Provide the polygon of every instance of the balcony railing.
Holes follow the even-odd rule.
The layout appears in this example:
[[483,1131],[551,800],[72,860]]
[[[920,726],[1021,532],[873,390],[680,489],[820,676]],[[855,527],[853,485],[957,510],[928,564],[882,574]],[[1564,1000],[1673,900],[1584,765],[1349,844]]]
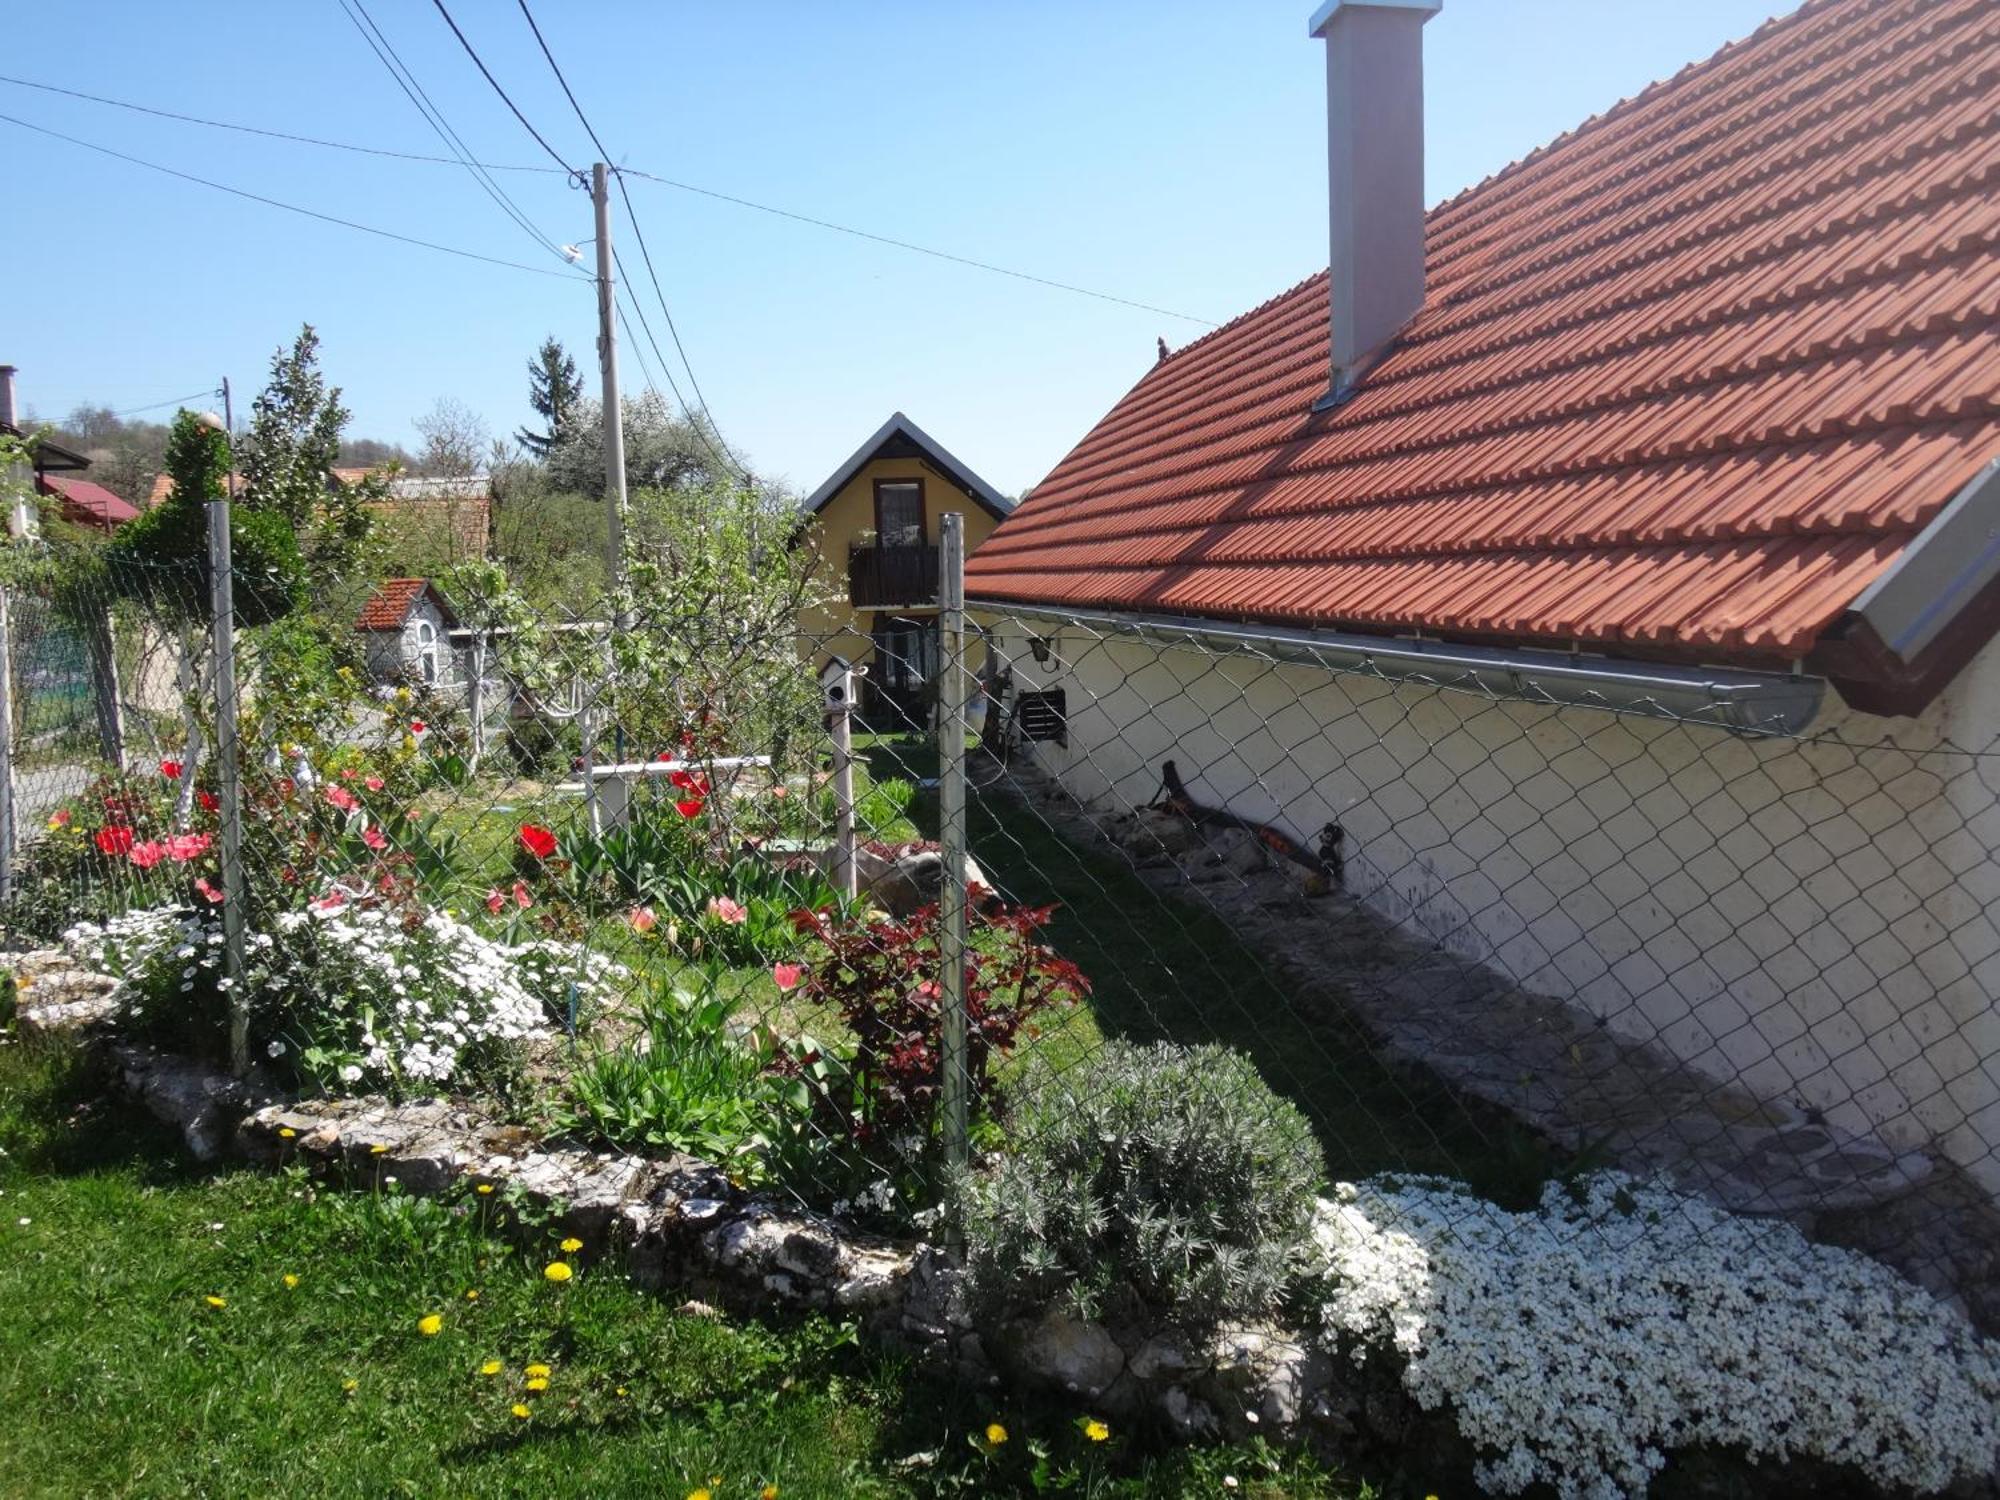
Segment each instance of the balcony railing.
[[850,546],[848,566],[851,605],[858,608],[889,608],[914,605],[935,605],[938,596],[939,550],[935,545],[883,545],[879,543],[858,543]]

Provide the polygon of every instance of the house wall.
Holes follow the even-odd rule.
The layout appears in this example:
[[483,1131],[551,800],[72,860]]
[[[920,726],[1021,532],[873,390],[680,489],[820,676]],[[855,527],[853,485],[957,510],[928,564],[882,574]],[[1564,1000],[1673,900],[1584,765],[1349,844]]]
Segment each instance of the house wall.
[[[999,524],[978,501],[918,459],[877,459],[868,464],[817,513],[817,525],[807,543],[819,549],[818,582],[837,597],[831,605],[801,612],[802,649],[818,666],[837,653],[852,663],[866,661],[871,653],[872,610],[857,610],[848,605],[847,566],[849,544],[861,533],[875,530],[874,482],[879,479],[922,479],[925,487],[925,540],[934,545],[940,537],[940,516],[953,510],[962,514],[965,546],[968,557]],[[934,606],[898,608],[894,613],[915,618],[936,613]]]
[[435,632],[439,675],[435,687],[441,691],[462,691],[468,675],[463,648],[454,649],[448,626],[434,604],[426,598],[419,601],[399,632],[369,631],[364,637],[364,651],[371,678],[376,682],[417,685],[422,679],[419,664],[419,621],[427,622]]
[[[1834,696],[1805,740],[1771,740],[1609,711],[1510,702],[1239,656],[1220,656],[1030,621],[1005,621],[998,638],[1020,688],[1066,689],[1070,744],[1036,743],[1029,752],[1093,805],[1125,810],[1155,796],[1163,760],[1174,758],[1192,797],[1284,828],[1310,846],[1328,820],[1347,830],[1348,889],[1390,918],[1539,992],[1573,997],[1622,1033],[1657,1041],[1699,1069],[1826,1112],[1837,1125],[1943,1151],[2000,1194],[2000,928],[1986,910],[2000,895],[2000,643],[1989,647],[1918,721],[1853,714]],[[1037,633],[1053,641],[1054,661],[1036,664],[1027,643]]]

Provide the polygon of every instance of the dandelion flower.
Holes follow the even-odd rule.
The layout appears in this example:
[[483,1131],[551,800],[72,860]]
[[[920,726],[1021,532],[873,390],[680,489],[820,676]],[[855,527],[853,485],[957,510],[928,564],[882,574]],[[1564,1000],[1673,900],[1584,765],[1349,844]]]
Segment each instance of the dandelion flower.
[[492,1183],[479,1183],[475,1189],[476,1193],[480,1195],[490,1195],[494,1190]]
[[471,1301],[477,1301],[480,1295],[479,1288],[467,1289],[464,1295],[466,1300]]
[[779,1486],[775,1483],[768,1483],[760,1491],[760,1500],[778,1500],[779,1493]]
[[690,1491],[685,1500],[712,1500],[712,1494],[710,1489],[703,1487]]
[[546,1377],[529,1378],[525,1383],[525,1389],[531,1392],[541,1392],[548,1389],[550,1382]]
[[278,1132],[279,1138],[288,1140],[295,1138],[297,1134],[296,1130],[291,1127],[281,1127]]
[[343,1381],[342,1388],[343,1392],[352,1395],[358,1388],[358,1380],[350,1378]]
[[622,1398],[627,1395],[627,1388],[623,1386],[617,1386],[614,1391],[615,1396]]
[[386,1153],[389,1149],[387,1145],[382,1143],[376,1143],[370,1147],[370,1154],[378,1156]]
[[511,1414],[517,1419],[526,1420],[532,1416],[532,1409],[524,1403],[515,1403],[511,1408]]
[[204,1299],[207,1305],[216,1309],[221,1309],[227,1306],[226,1299],[217,1295],[207,1295]]
[[985,1430],[985,1437],[988,1444],[996,1447],[1003,1444],[1008,1440],[1009,1434],[1004,1425],[995,1422],[988,1424]]
[[551,1375],[551,1369],[546,1363],[532,1363],[524,1366],[524,1374],[529,1377],[545,1379]]
[[560,1242],[559,1249],[566,1253],[574,1253],[583,1249],[583,1243],[580,1239],[573,1237],[567,1237]]
[[1081,1429],[1085,1437],[1092,1442],[1102,1442],[1108,1439],[1110,1435],[1110,1428],[1102,1421],[1091,1417],[1083,1423]]
[[424,1316],[418,1322],[418,1332],[425,1337],[436,1336],[441,1332],[443,1321],[441,1314],[432,1313]]
[[299,1284],[300,1278],[295,1273],[285,1273],[282,1278],[283,1285],[288,1289],[295,1289]]
[[503,1362],[497,1359],[493,1359],[486,1362],[479,1367],[479,1374],[490,1377],[500,1374],[504,1368]]
[[556,1261],[550,1263],[546,1266],[543,1274],[547,1280],[557,1283],[567,1282],[574,1276],[573,1268],[565,1262]]

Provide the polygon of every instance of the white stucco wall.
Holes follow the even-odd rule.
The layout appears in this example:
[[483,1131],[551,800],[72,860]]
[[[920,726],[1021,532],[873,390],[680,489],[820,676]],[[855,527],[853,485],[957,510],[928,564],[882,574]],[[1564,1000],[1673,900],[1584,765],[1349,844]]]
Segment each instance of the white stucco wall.
[[[1087,801],[1121,809],[1150,801],[1171,757],[1195,799],[1277,824],[1307,843],[1332,819],[1348,831],[1348,889],[1388,915],[1540,992],[1572,996],[1623,1032],[1658,1041],[1706,1072],[1823,1110],[1838,1124],[1944,1150],[2000,1194],[2000,927],[1986,909],[2000,897],[2000,646],[1988,647],[1919,721],[1850,714],[1833,693],[1807,740],[1782,742],[1602,710],[1510,702],[1239,656],[1214,655],[1071,627],[1009,620],[998,636],[1020,688],[1066,688],[1070,745],[1036,744],[1031,753]],[[1026,645],[1031,634],[1053,640],[1055,660],[1038,665]]]
[[462,688],[466,678],[465,663],[461,660],[462,652],[455,650],[446,621],[427,597],[422,599],[413,607],[400,632],[379,631],[366,634],[364,649],[371,678],[378,682],[417,685],[424,681],[420,665],[420,625],[428,625],[434,635],[438,676],[433,688],[442,692]]

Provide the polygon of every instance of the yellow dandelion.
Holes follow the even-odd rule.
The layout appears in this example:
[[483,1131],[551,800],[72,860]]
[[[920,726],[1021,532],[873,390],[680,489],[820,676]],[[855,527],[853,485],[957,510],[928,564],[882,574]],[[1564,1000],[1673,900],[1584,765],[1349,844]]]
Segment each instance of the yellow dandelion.
[[779,1493],[779,1486],[775,1483],[768,1483],[760,1490],[760,1500],[778,1500]]
[[1001,1423],[995,1422],[987,1425],[985,1432],[986,1443],[996,1447],[1005,1443],[1009,1437],[1007,1429]]
[[476,1185],[475,1191],[480,1195],[490,1195],[494,1190],[492,1183],[481,1183]]
[[627,1388],[623,1386],[617,1386],[614,1392],[615,1396],[622,1398],[627,1395]]
[[479,1367],[479,1374],[489,1377],[498,1375],[503,1371],[504,1365],[502,1361],[495,1359],[486,1362]]
[[561,1283],[569,1281],[574,1275],[573,1267],[564,1262],[556,1261],[548,1264],[543,1273],[546,1279],[552,1282]]
[[279,1138],[288,1140],[295,1138],[297,1134],[296,1130],[291,1127],[281,1127],[278,1132]]
[[536,1377],[526,1380],[524,1388],[531,1392],[540,1392],[548,1389],[550,1382],[546,1377]]
[[370,1146],[370,1154],[378,1156],[384,1154],[388,1151],[388,1145],[381,1143],[377,1143]]
[[208,1295],[203,1299],[210,1308],[221,1309],[227,1306],[226,1298],[216,1295]]
[[526,1403],[515,1403],[511,1408],[511,1413],[516,1419],[525,1420],[530,1419],[533,1410]]
[[464,1295],[466,1300],[471,1301],[477,1301],[481,1295],[478,1288],[467,1289]]
[[1110,1435],[1110,1429],[1102,1420],[1091,1418],[1082,1423],[1082,1431],[1088,1440],[1095,1442],[1102,1442],[1108,1439]]
[[358,1388],[358,1380],[350,1378],[343,1381],[342,1386],[343,1392],[352,1395]]
[[545,1379],[549,1377],[552,1372],[550,1367],[544,1363],[532,1363],[524,1366],[524,1373],[527,1377]]
[[441,1314],[432,1313],[424,1316],[418,1322],[418,1332],[425,1337],[437,1336],[441,1331],[443,1322]]
[[295,1273],[285,1273],[282,1278],[283,1285],[288,1289],[295,1289],[299,1284],[300,1278]]
[[560,1242],[559,1249],[565,1253],[574,1253],[583,1249],[583,1243],[580,1239],[573,1237],[567,1237]]
[[711,1490],[705,1487],[693,1490],[688,1493],[686,1500],[712,1500]]

